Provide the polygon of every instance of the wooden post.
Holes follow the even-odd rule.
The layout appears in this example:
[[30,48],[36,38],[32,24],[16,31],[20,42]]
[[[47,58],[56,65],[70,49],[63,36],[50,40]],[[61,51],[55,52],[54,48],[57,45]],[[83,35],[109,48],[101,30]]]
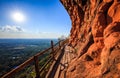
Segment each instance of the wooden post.
[[51,41],[52,53],[54,53],[54,47],[52,39]]
[[61,41],[59,41],[59,50],[61,47],[61,43],[60,45]]
[[34,56],[34,62],[35,66],[36,78],[40,78],[39,68],[38,63],[38,57],[36,56]]

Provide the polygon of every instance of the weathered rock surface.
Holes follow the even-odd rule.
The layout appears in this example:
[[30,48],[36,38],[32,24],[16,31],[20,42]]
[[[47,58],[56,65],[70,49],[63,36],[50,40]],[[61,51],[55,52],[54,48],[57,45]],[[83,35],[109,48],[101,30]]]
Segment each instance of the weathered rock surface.
[[61,2],[64,6],[70,16],[72,23],[72,27],[71,29],[69,41],[69,45],[73,47],[77,50],[77,54],[78,54],[76,58],[70,62],[69,66],[66,73],[66,78],[120,78],[120,0],[61,0]]

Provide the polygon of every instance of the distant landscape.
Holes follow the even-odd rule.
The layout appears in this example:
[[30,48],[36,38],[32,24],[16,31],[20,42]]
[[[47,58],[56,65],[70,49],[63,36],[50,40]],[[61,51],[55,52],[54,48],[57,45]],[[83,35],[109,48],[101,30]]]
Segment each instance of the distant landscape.
[[0,77],[5,73],[16,67],[22,63],[30,57],[43,50],[49,47],[50,47],[50,41],[53,40],[55,44],[58,40],[56,39],[0,39]]

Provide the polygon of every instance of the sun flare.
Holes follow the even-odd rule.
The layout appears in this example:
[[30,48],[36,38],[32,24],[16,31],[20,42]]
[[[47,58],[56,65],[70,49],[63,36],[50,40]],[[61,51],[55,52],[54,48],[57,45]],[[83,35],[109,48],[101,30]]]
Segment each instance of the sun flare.
[[12,19],[17,22],[24,22],[25,21],[25,17],[23,13],[19,12],[13,12],[12,15]]

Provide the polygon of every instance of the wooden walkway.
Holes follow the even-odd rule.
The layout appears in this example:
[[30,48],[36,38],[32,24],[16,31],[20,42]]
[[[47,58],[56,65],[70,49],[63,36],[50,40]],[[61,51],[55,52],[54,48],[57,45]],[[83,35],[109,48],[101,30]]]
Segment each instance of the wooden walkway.
[[50,71],[49,72],[46,76],[46,78],[66,78],[66,72],[69,65],[70,61],[76,57],[75,51],[73,51],[73,50],[70,46],[67,45],[63,46],[61,51],[63,51],[58,53],[62,53],[57,55],[60,57],[56,57],[56,59],[54,60],[56,60],[51,67]]

